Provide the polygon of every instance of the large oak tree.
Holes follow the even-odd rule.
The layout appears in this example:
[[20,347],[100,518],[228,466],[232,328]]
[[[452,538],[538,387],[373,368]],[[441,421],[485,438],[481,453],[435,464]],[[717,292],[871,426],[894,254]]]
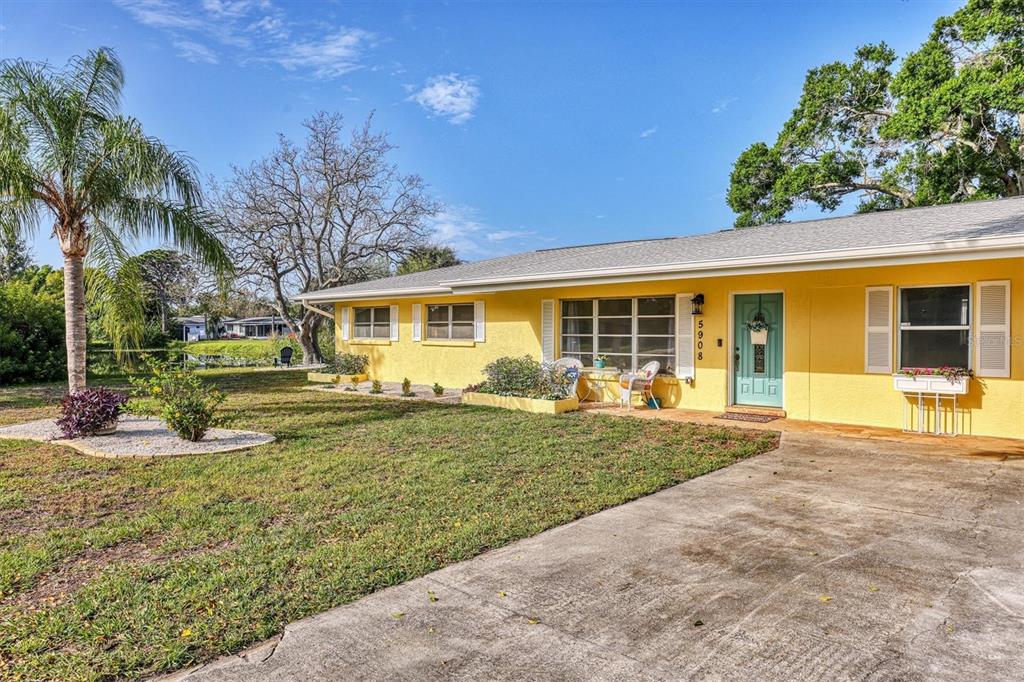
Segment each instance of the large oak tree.
[[1020,0],[972,0],[951,16],[938,19],[928,40],[901,62],[886,44],[862,46],[849,63],[837,62],[809,70],[798,105],[772,145],[760,142],[746,149],[734,164],[727,200],[741,226],[784,221],[793,208],[809,202],[832,211],[849,195],[860,196],[859,210],[865,211],[1024,195],[1024,3]]

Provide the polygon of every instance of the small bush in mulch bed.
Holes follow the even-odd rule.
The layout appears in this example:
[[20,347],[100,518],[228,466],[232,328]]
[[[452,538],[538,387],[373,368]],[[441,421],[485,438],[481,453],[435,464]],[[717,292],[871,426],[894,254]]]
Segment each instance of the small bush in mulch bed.
[[444,393],[445,388],[438,383],[436,381],[432,388],[433,392],[436,397],[442,397]]
[[97,388],[68,393],[61,401],[61,416],[56,423],[66,439],[71,439],[93,435],[112,426],[123,412],[129,397],[121,393],[103,388]]
[[[170,429],[183,439],[194,442],[201,440],[209,428],[223,424],[226,419],[214,417],[216,409],[226,398],[225,394],[204,382],[191,371],[170,368],[166,365],[150,361],[153,376],[143,379],[133,379],[132,383],[140,397],[152,397],[161,404],[160,415]],[[140,405],[136,410],[146,412],[145,408]]]
[[404,378],[401,385],[403,397],[415,397],[416,394],[412,391],[412,384],[410,378]]

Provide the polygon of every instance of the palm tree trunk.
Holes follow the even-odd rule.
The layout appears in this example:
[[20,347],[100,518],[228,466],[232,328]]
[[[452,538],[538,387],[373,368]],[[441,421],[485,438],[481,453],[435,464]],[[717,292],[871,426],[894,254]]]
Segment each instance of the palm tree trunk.
[[68,385],[71,392],[83,390],[86,386],[86,333],[83,255],[64,254],[64,284]]

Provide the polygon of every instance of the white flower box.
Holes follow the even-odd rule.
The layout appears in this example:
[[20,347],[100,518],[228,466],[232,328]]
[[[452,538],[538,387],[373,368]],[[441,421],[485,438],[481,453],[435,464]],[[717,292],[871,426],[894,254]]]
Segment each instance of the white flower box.
[[761,330],[750,330],[750,340],[752,345],[767,345],[768,331],[766,328]]
[[962,395],[968,393],[969,383],[969,377],[962,377],[958,379],[952,380],[942,376],[922,375],[912,377],[902,374],[893,375],[895,389],[907,393],[945,394],[954,395]]

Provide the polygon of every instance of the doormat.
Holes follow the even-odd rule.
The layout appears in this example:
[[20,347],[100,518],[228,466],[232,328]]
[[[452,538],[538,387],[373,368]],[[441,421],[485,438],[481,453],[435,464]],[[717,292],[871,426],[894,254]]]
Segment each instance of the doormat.
[[716,418],[722,419],[740,421],[762,423],[766,423],[779,418],[771,415],[760,414],[742,413],[735,412],[733,413],[723,413]]

